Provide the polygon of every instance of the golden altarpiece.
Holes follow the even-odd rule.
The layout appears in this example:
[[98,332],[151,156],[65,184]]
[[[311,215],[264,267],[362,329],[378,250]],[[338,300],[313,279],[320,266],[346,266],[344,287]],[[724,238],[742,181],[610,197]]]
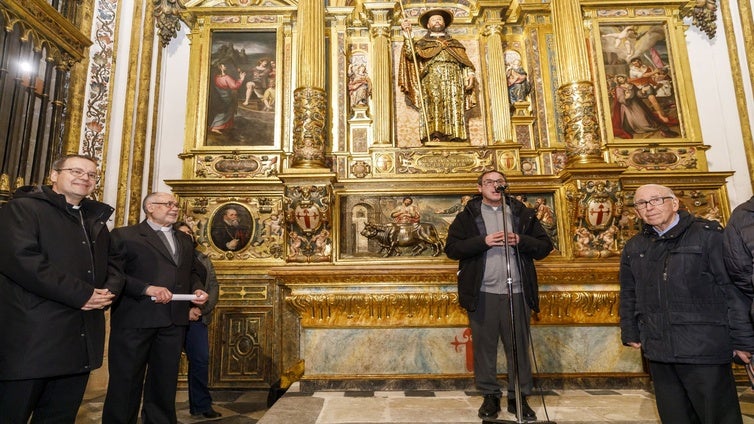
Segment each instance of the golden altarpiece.
[[[542,311],[533,318],[533,345],[541,384],[639,384],[647,378],[638,352],[621,346],[618,325],[618,262],[622,245],[640,226],[632,207],[632,192],[642,183],[659,182],[674,188],[686,209],[721,222],[730,214],[723,173],[708,172],[684,41],[684,17],[695,2],[672,0],[644,2],[588,1],[463,0],[452,2],[323,1],[319,0],[185,1],[179,17],[187,24],[191,55],[182,179],[166,181],[180,197],[184,216],[196,229],[203,250],[214,260],[222,290],[211,329],[212,387],[265,387],[281,379],[299,378],[307,388],[468,385],[471,379],[470,342],[465,313],[457,304],[454,263],[442,253],[447,227],[468,196],[476,194],[476,179],[481,171],[495,168],[507,174],[511,193],[534,207],[558,248],[538,264]],[[474,107],[465,112],[468,141],[422,142],[422,113],[408,102],[396,78],[405,38],[400,23],[411,21],[414,38],[424,35],[417,17],[431,8],[443,8],[454,16],[447,33],[462,43],[475,69]],[[435,237],[423,238],[392,218],[392,211],[410,202]],[[236,211],[237,223],[226,224],[227,211]]]
[[[140,4],[136,11],[155,20],[131,31],[153,41],[156,32],[164,47],[177,35],[178,19],[186,24],[191,45],[188,96],[182,179],[167,181],[181,198],[183,215],[200,236],[201,248],[214,259],[221,284],[221,297],[211,329],[212,387],[217,388],[265,387],[301,378],[305,388],[444,387],[469,385],[471,380],[470,343],[465,314],[456,304],[455,264],[442,254],[447,227],[474,189],[480,171],[493,168],[507,173],[512,194],[534,207],[557,247],[547,259],[538,263],[542,311],[534,317],[533,342],[540,385],[641,385],[647,379],[638,352],[620,346],[618,326],[618,260],[622,245],[640,226],[632,208],[632,193],[641,183],[660,182],[674,188],[687,210],[724,223],[730,212],[725,182],[730,172],[709,173],[684,43],[685,17],[713,37],[715,1],[660,0],[625,2],[608,0],[389,2],[362,0],[155,0]],[[0,202],[9,198],[11,187],[41,181],[51,157],[69,150],[101,157],[103,124],[82,118],[82,86],[106,87],[112,49],[91,59],[95,71],[85,78],[82,63],[89,40],[76,28],[115,28],[115,2],[101,2],[104,12],[93,13],[95,3],[1,0],[0,14],[5,30],[2,63],[26,56],[44,65],[34,72],[3,67],[0,125],[7,129],[0,181]],[[456,142],[422,142],[424,114],[410,104],[400,87],[398,73],[405,39],[400,23],[412,22],[414,39],[424,34],[418,17],[431,8],[443,8],[453,17],[447,33],[462,43],[475,69],[474,106],[463,115],[469,140]],[[148,75],[134,72],[126,109],[140,112],[135,124],[127,119],[121,139],[134,140],[133,169],[143,165],[147,114],[140,100],[149,97]],[[408,202],[433,237],[419,238],[392,215]],[[118,216],[138,216],[139,191],[118,191]],[[130,150],[124,146],[119,171],[140,188],[143,176],[127,166]],[[105,30],[92,39],[97,46],[113,42]],[[49,116],[43,132],[31,131],[41,116]],[[111,107],[105,99],[90,109],[101,112]],[[149,41],[137,59],[152,57]],[[87,120],[80,138],[71,130]],[[126,215],[125,197],[134,197]],[[11,113],[22,103],[27,113]]]

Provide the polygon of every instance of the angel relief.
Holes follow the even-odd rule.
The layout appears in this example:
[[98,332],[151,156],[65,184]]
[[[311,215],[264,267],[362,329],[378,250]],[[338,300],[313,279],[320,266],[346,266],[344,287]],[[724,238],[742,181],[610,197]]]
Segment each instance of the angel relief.
[[679,136],[680,131],[676,95],[674,87],[670,53],[666,41],[666,33],[664,25],[626,25],[600,26],[600,31],[604,65],[610,105],[613,134],[617,137],[625,139],[640,138],[674,138]]

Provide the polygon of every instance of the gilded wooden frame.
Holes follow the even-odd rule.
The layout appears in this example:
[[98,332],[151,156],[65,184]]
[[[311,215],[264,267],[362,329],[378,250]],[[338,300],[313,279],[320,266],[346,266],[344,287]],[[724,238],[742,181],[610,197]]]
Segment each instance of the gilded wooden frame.
[[[434,194],[400,193],[395,194],[353,193],[339,196],[338,203],[340,205],[338,251],[337,260],[345,262],[379,259],[392,262],[438,261],[447,260],[444,250],[448,229],[456,216],[476,193],[470,192],[457,194]],[[538,214],[557,249],[559,228],[554,206],[556,194],[552,192],[536,192],[511,194],[528,206],[539,210]],[[393,247],[384,237],[391,237],[399,243]],[[410,214],[411,209],[419,215],[413,218]],[[425,233],[416,239],[416,231]]]
[[273,31],[261,31],[245,32],[212,30],[209,46],[205,83],[207,92],[206,115],[206,128],[203,145],[213,147],[239,147],[255,149],[267,149],[276,147],[276,130],[278,123],[276,116],[277,80],[279,71],[277,67],[277,34]]
[[[587,14],[594,17],[592,28],[592,42],[595,54],[596,82],[601,99],[607,142],[619,144],[645,143],[651,141],[663,143],[685,143],[698,141],[700,132],[684,37],[685,28],[676,8],[638,6],[634,8],[609,8],[593,10]],[[633,120],[621,119],[628,115],[620,111],[621,107],[631,115]],[[643,75],[639,75],[642,65],[646,68]],[[637,58],[641,61],[641,65],[631,62]],[[626,96],[630,99],[619,104]]]
[[229,202],[222,205],[216,209],[209,221],[210,222],[208,234],[209,241],[220,251],[233,252],[241,251],[247,248],[256,236],[255,222],[248,208],[240,203],[234,202]]
[[[193,21],[187,109],[187,124],[185,150],[195,152],[248,152],[271,153],[280,151],[284,132],[283,113],[287,101],[285,97],[290,61],[284,52],[289,48],[285,30],[285,18],[276,14],[223,16],[210,9],[201,11]],[[217,96],[217,91],[213,86],[219,70],[219,62],[226,61],[226,73],[234,80],[236,85],[224,100],[234,97],[232,104],[237,113],[233,113],[235,128],[220,128],[221,135],[210,130],[219,99],[223,101],[223,96]],[[246,100],[247,84],[252,81],[254,70],[263,58],[267,61],[265,65],[268,69],[265,90],[252,94],[249,105],[243,105]],[[250,125],[250,114],[263,115],[265,126]],[[270,106],[264,103],[265,92],[274,82],[274,87],[269,93],[274,102]],[[245,78],[238,84],[241,71],[246,73]],[[223,177],[231,171],[222,171]],[[248,170],[244,169],[242,173],[246,175]],[[272,63],[276,67],[272,73]]]
[[609,120],[607,128],[614,138],[626,139],[643,138],[679,138],[684,133],[679,118],[682,113],[679,109],[679,95],[674,76],[679,71],[673,65],[673,54],[666,40],[669,38],[666,22],[613,22],[599,25],[602,56],[601,65],[604,72],[602,82],[607,88],[608,103],[605,109]]

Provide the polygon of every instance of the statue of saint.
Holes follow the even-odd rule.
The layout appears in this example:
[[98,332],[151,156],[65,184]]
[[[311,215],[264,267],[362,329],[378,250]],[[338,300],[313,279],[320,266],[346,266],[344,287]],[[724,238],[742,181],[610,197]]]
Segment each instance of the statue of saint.
[[372,83],[364,64],[351,64],[349,67],[349,77],[348,88],[351,105],[351,107],[358,106],[367,106],[372,93]]
[[510,50],[505,52],[506,75],[508,88],[509,98],[510,103],[522,102],[526,100],[531,91],[531,84],[526,70],[523,68],[520,53]]
[[411,25],[407,20],[402,23],[404,34],[404,43],[399,65],[399,86],[413,105],[420,111],[422,118],[422,142],[462,142],[468,140],[465,112],[476,106],[476,100],[473,94],[475,83],[474,66],[470,60],[462,43],[447,34],[445,29],[452,23],[453,15],[444,9],[432,9],[419,16],[419,22],[428,31],[423,37],[412,41]]

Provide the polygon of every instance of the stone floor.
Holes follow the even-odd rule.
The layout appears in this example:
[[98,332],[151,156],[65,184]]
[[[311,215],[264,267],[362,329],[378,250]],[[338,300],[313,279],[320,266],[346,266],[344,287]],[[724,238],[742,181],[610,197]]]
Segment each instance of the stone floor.
[[[302,393],[297,382],[268,409],[268,391],[213,391],[215,409],[223,415],[216,419],[193,418],[188,412],[187,391],[179,391],[177,395],[178,423],[190,424],[206,422],[225,424],[373,424],[397,423],[414,424],[435,423],[462,424],[483,422],[476,415],[482,399],[478,392],[450,391],[385,391],[367,392],[363,391]],[[659,423],[652,393],[642,390],[612,390],[552,390],[529,398],[529,403],[536,411],[539,423],[547,421],[572,424],[620,423],[625,424],[650,424]],[[99,423],[104,395],[88,392],[76,423]],[[740,387],[740,400],[745,424],[754,424],[754,391],[750,388]],[[503,410],[497,420],[515,423],[517,418]]]

